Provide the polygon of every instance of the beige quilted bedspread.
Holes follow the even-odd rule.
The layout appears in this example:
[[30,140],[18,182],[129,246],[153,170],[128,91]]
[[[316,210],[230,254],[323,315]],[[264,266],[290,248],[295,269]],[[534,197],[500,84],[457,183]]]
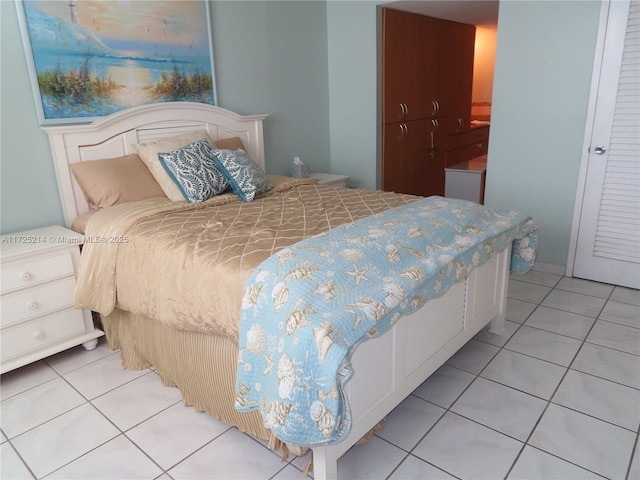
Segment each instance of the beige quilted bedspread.
[[116,305],[121,309],[148,316],[173,327],[238,338],[238,320],[245,282],[253,269],[272,254],[289,245],[337,226],[392,207],[414,201],[417,197],[378,191],[337,188],[316,184],[311,180],[296,180],[285,177],[272,177],[275,189],[250,203],[243,203],[233,194],[224,194],[199,204],[174,203],[162,198],[120,205],[97,212],[88,223],[74,305],[108,315]]

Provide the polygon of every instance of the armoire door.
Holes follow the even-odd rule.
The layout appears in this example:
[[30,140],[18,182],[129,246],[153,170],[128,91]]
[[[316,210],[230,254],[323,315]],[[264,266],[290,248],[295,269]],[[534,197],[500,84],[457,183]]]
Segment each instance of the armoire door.
[[439,31],[439,20],[421,15],[387,8],[383,8],[382,55],[382,111],[383,123],[393,123],[420,119],[435,116],[439,106],[436,102],[438,97],[437,74],[439,70],[438,59]]
[[384,161],[382,165],[382,190],[424,196],[438,195],[444,196],[446,150],[444,146],[444,133],[441,127],[441,119],[424,119],[383,125],[383,149]]
[[473,82],[474,57],[476,26],[442,20],[441,33],[440,63],[443,67],[443,72],[439,75],[440,89],[443,93],[446,108],[441,113],[447,117],[447,124],[446,129],[448,134],[453,135],[468,132],[470,128]]
[[568,274],[577,277],[640,289],[640,134],[640,16],[640,1],[614,1],[607,2],[608,14],[603,50],[599,51],[601,64],[599,71],[595,73],[592,87],[597,93],[590,103],[592,124],[587,127],[591,137],[585,139],[586,169],[583,167],[578,189],[576,208],[572,238],[575,243],[575,258],[569,257]]
[[408,128],[405,122],[402,123],[383,124],[382,140],[383,158],[381,179],[382,181],[381,188],[385,191],[390,191],[398,193],[406,193],[410,186],[408,182],[410,168],[409,161],[409,157],[406,153],[409,148],[407,145],[410,141]]

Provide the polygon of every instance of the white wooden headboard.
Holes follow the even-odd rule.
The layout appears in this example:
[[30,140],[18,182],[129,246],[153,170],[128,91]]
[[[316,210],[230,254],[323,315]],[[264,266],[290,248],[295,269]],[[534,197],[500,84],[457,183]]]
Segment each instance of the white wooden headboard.
[[78,215],[89,210],[86,200],[69,167],[70,163],[117,157],[135,152],[132,145],[192,131],[205,130],[214,141],[222,138],[241,137],[249,155],[265,170],[263,127],[263,120],[268,115],[252,115],[244,116],[222,108],[206,104],[187,102],[166,102],[135,107],[121,111],[89,124],[61,126],[47,126],[42,128],[48,134],[60,192],[66,225],[69,226]]

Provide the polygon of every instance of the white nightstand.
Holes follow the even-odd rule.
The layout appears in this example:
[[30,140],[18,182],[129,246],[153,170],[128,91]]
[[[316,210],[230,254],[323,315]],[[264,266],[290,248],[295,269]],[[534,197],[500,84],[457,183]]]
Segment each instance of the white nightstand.
[[317,180],[319,184],[325,184],[340,187],[346,187],[347,183],[350,179],[350,176],[333,174],[323,173],[312,173],[309,177]]
[[6,372],[80,344],[88,350],[95,348],[99,337],[105,334],[94,327],[91,311],[73,308],[73,297],[80,258],[80,246],[83,242],[83,236],[59,225],[1,236],[0,249],[0,314],[0,373]]

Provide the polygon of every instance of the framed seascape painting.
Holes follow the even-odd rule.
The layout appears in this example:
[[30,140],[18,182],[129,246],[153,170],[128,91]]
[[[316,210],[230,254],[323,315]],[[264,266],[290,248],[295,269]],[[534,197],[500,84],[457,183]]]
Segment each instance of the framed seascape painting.
[[144,104],[171,101],[187,101],[216,104],[216,97],[209,9],[207,0],[137,1],[103,0],[15,0],[40,125],[88,122],[123,109]]

